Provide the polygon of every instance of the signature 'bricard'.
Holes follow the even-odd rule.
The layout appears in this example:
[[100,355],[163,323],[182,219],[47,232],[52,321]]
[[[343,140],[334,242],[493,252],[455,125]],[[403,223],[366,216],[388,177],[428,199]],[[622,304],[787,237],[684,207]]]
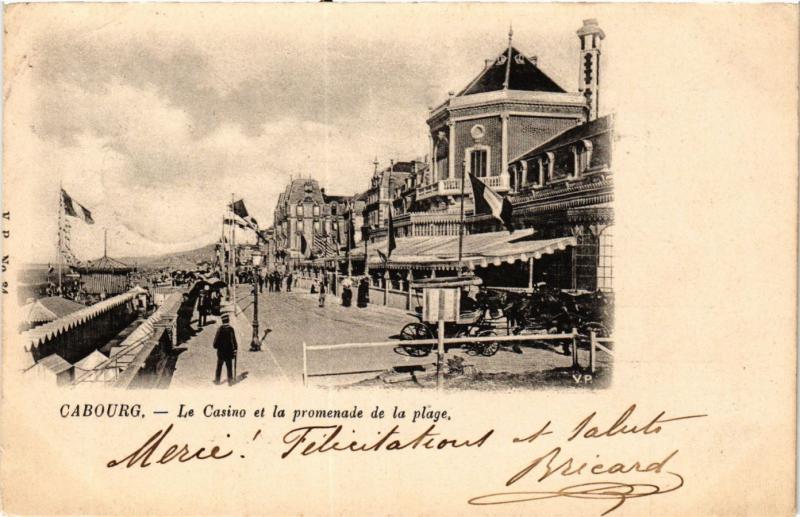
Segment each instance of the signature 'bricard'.
[[388,451],[410,449],[436,449],[470,447],[482,447],[495,431],[490,430],[474,440],[445,437],[435,431],[437,425],[433,424],[421,433],[404,438],[397,424],[385,434],[379,432],[379,438],[373,441],[361,441],[349,438],[339,440],[339,436],[343,433],[343,425],[315,426],[305,426],[292,429],[284,435],[283,442],[290,447],[280,456],[284,459],[297,450],[300,454],[305,456],[316,453],[323,453],[332,451],[343,452],[364,452],[384,450]]

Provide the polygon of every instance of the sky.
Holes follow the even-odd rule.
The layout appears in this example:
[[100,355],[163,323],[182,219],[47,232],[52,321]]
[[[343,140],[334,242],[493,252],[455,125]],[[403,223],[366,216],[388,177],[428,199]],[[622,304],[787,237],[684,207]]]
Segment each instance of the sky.
[[427,151],[426,120],[429,108],[445,100],[449,91],[462,89],[483,67],[484,59],[495,57],[506,47],[510,23],[515,47],[538,56],[541,69],[568,91],[577,90],[578,40],[575,34],[583,18],[592,17],[586,6],[567,7],[555,18],[550,10],[545,24],[535,6],[479,7],[454,10],[446,6],[294,6],[110,5],[85,8],[72,4],[56,16],[8,14],[9,37],[6,116],[12,121],[7,137],[14,168],[6,171],[6,186],[18,190],[16,213],[40,228],[43,237],[24,253],[39,262],[54,258],[59,184],[93,213],[96,224],[88,226],[76,220],[71,221],[73,251],[83,261],[103,254],[103,229],[108,229],[110,256],[139,256],[191,249],[215,241],[221,232],[221,215],[232,194],[243,198],[251,214],[265,227],[270,224],[278,196],[292,176],[314,177],[331,194],[350,195],[366,189],[376,156],[381,165],[424,156]]

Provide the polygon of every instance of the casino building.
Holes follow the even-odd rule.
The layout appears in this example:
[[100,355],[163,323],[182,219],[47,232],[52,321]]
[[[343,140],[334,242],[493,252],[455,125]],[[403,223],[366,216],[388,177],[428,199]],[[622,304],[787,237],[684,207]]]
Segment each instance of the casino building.
[[[481,71],[459,91],[450,93],[442,103],[430,109],[427,117],[429,154],[424,161],[393,162],[388,168],[375,167],[367,190],[358,197],[363,200],[364,245],[350,251],[349,257],[362,272],[365,264],[374,280],[391,279],[393,287],[414,278],[455,274],[463,266],[482,277],[486,286],[529,288],[540,281],[565,290],[613,290],[613,180],[611,158],[613,138],[613,116],[600,116],[601,80],[601,44],[605,35],[595,19],[588,19],[577,31],[578,90],[570,92],[547,75],[537,57],[525,53],[514,45],[511,30],[506,47],[484,62]],[[306,194],[314,205],[318,186],[288,188],[276,212],[276,235],[288,235],[286,246],[299,257],[295,232],[308,232],[308,222],[302,223],[291,207],[298,203],[296,189],[311,188]],[[494,192],[506,198],[512,205],[513,235],[492,214],[476,213],[468,178],[472,173]],[[389,206],[393,215],[393,230],[397,246],[387,263],[377,252],[388,252],[387,238]],[[462,197],[465,217],[461,264],[458,260]]]
[[[457,234],[462,190],[461,177],[473,173],[494,191],[503,194],[515,193],[519,186],[509,168],[511,160],[566,130],[588,121],[597,115],[598,80],[600,44],[604,34],[595,20],[586,20],[578,33],[581,44],[578,61],[582,71],[578,92],[568,92],[542,70],[537,56],[526,55],[513,45],[513,33],[509,31],[508,45],[493,58],[485,60],[482,70],[457,93],[451,92],[446,100],[430,110],[427,121],[430,159],[426,166],[417,168],[417,173],[403,194],[402,214],[394,223],[400,230],[399,236],[440,236]],[[472,214],[471,188],[468,182],[463,188],[469,234],[500,230],[501,226],[490,217]]]

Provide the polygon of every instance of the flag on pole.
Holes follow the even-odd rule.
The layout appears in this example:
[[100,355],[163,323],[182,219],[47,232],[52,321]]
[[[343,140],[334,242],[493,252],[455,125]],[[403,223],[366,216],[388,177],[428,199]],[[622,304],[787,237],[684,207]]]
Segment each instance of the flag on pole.
[[249,227],[249,223],[244,219],[233,212],[229,211],[224,214],[224,222],[227,224],[234,224],[241,228],[245,228]]
[[78,202],[73,200],[66,191],[62,187],[61,191],[62,201],[64,209],[64,213],[69,216],[77,218],[82,220],[88,224],[94,224],[91,212]]
[[309,249],[308,244],[304,234],[302,232],[300,235],[300,248],[301,254],[303,257],[307,257],[308,247]]
[[324,236],[315,234],[314,239],[314,249],[316,256],[327,256],[329,252],[328,239]]
[[512,220],[512,207],[510,201],[492,190],[477,177],[470,173],[469,176],[471,182],[475,207],[475,214],[489,214],[504,224],[504,225],[512,234],[514,230]]
[[239,199],[231,204],[231,208],[233,212],[243,218],[249,217],[249,212],[248,212],[244,203],[243,199]]
[[348,215],[347,238],[347,251],[355,247],[355,231],[352,208]]
[[256,220],[252,217],[249,214],[244,203],[243,199],[239,199],[231,204],[230,207],[234,214],[240,218],[241,218],[245,225],[245,226],[254,230],[258,230],[258,224]]
[[396,242],[394,233],[393,214],[393,207],[390,201],[388,213],[388,237],[387,258],[391,256],[392,251],[396,248]]
[[393,216],[392,206],[390,203],[388,213],[388,224],[387,233],[388,231],[387,240],[387,250],[385,254],[382,251],[378,250],[378,253],[385,264],[388,262],[392,252],[396,247],[396,241],[394,233]]

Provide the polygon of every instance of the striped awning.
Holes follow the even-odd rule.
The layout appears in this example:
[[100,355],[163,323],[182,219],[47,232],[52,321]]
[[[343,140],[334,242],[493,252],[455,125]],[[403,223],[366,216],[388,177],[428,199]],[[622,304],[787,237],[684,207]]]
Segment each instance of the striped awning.
[[[464,235],[462,258],[464,265],[470,269],[478,267],[499,266],[504,263],[511,264],[518,261],[536,260],[545,255],[554,253],[576,244],[576,238],[571,236],[548,239],[533,239],[534,229],[527,229],[510,233],[506,231]],[[458,236],[439,236],[437,237],[416,237],[400,238],[396,239],[397,247],[393,252],[388,265],[389,269],[453,269],[458,267]],[[379,242],[369,245],[368,249],[370,266],[382,266],[383,262],[376,250],[386,251],[386,242]],[[364,250],[363,246],[350,252],[353,257],[363,260]]]
[[138,286],[127,292],[107,299],[58,319],[24,332],[21,338],[27,352],[32,347],[36,347],[84,323],[93,318],[133,299],[146,291]]

